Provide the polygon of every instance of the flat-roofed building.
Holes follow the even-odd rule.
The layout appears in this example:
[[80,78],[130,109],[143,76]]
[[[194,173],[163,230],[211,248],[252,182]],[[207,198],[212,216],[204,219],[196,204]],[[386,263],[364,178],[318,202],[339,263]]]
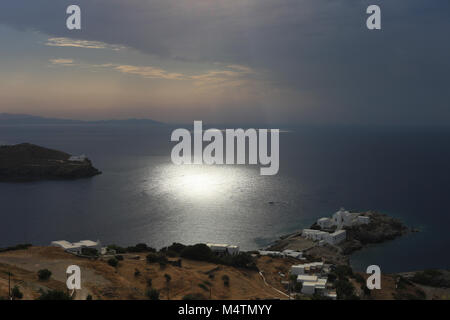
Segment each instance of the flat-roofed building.
[[58,240],[60,241],[55,241],[51,242],[51,246],[58,247],[60,247],[64,249],[64,251],[69,252],[75,254],[82,254],[82,250],[83,248],[87,248],[96,249],[99,253],[103,250],[102,249],[100,241],[82,240],[78,242],[72,243],[65,240]]
[[346,240],[346,230],[339,230],[335,232],[328,235],[327,239],[325,239],[326,242],[330,244],[335,245],[340,243]]
[[233,245],[224,244],[220,244],[208,243],[207,245],[212,251],[216,253],[229,254],[233,255],[234,254],[238,254],[239,252],[239,246]]
[[301,291],[303,294],[312,295],[315,293],[315,282],[303,282],[302,289]]
[[327,236],[328,238],[329,233],[324,231],[311,229],[303,229],[302,234],[303,237],[310,239],[314,241],[326,240]]
[[316,282],[318,278],[317,276],[313,275],[298,275],[297,278],[297,282],[301,283],[308,282]]

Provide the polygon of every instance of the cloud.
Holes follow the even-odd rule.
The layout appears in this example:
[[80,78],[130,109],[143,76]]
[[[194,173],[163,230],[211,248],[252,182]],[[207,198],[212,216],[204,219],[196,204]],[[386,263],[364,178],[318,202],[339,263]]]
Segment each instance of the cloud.
[[49,38],[46,44],[47,46],[60,47],[75,47],[79,48],[98,49],[109,49],[117,51],[125,48],[122,46],[114,45],[110,45],[103,42],[97,41],[80,40],[76,40],[68,38],[60,37],[55,38]]
[[186,78],[183,74],[179,73],[172,73],[167,71],[160,68],[149,66],[144,66],[122,65],[111,65],[114,69],[123,73],[137,75],[141,76],[145,78],[154,79],[177,80],[182,80]]
[[[273,88],[308,96],[308,100],[286,99],[273,105],[288,104],[294,117],[302,118],[305,109],[311,110],[311,117],[318,121],[364,123],[419,123],[450,122],[448,79],[450,72],[450,44],[444,31],[450,29],[450,2],[446,0],[353,1],[343,0],[253,0],[241,1],[219,0],[192,0],[188,1],[170,0],[126,0],[81,0],[77,1],[82,10],[82,31],[68,31],[65,27],[65,10],[72,1],[66,0],[1,0],[0,5],[0,22],[21,30],[36,30],[57,39],[63,38],[70,40],[48,42],[55,45],[87,45],[76,41],[87,41],[89,47],[127,47],[163,59],[167,62],[219,63],[228,67],[188,75],[178,72],[172,72],[153,66],[138,66],[142,61],[132,61],[113,67],[116,71],[146,78],[156,77],[176,81],[187,78],[199,85],[239,85],[239,81],[255,77],[238,66],[246,66],[254,70],[264,70]],[[382,10],[382,31],[368,31],[365,25],[366,9],[369,4],[379,4]]]
[[242,85],[244,80],[248,74],[252,73],[250,68],[241,66],[243,67],[239,69],[235,69],[238,71],[226,70],[209,70],[204,73],[190,76],[190,79],[195,80],[194,84],[198,86],[237,86]]
[[192,74],[177,72],[171,72],[162,68],[153,66],[142,66],[123,64],[106,63],[102,64],[74,63],[76,62],[72,59],[68,59],[61,58],[57,59],[50,59],[49,61],[52,65],[71,66],[76,66],[88,68],[105,68],[125,74],[133,75],[148,79],[156,79],[178,81],[182,80],[187,81],[192,81],[195,86],[220,86],[227,87],[241,85],[247,80],[249,75],[257,76],[258,74],[248,66],[236,65],[227,66],[222,69],[208,70],[202,73]]
[[72,59],[50,59],[49,61],[52,65],[56,65],[73,66],[74,64],[74,60]]

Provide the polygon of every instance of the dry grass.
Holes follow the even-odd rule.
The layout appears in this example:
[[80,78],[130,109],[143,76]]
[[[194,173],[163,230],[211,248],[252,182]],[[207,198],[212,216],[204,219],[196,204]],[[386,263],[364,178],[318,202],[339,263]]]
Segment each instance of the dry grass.
[[[160,299],[182,299],[185,295],[198,293],[207,299],[253,299],[285,298],[270,287],[266,286],[257,272],[203,262],[182,259],[182,268],[169,265],[162,267],[156,263],[148,264],[145,260],[145,254],[139,254],[140,260],[131,259],[124,255],[125,259],[119,262],[119,266],[115,268],[108,265],[106,261],[79,258],[65,252],[58,248],[46,247],[32,247],[26,250],[19,250],[0,253],[0,296],[7,297],[7,271],[11,270],[13,274],[13,284],[18,284],[24,295],[24,299],[33,299],[39,296],[39,288],[65,290],[65,269],[73,263],[81,267],[83,295],[78,294],[78,298],[85,298],[87,294],[93,295],[94,299],[146,299],[147,279],[152,279],[152,287],[160,291]],[[53,272],[51,280],[44,282],[38,281],[36,271],[45,267]],[[228,275],[230,286],[225,286],[222,279],[224,275]],[[171,279],[168,291],[165,274],[170,275]],[[140,272],[140,276],[135,276],[136,268]]]

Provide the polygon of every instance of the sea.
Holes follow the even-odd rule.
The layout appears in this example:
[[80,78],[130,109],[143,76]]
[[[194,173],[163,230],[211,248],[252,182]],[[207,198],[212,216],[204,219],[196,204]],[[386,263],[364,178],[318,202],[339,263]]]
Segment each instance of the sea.
[[[407,225],[421,230],[382,244],[372,245],[352,255],[351,264],[356,270],[363,271],[370,265],[378,264],[383,272],[411,271],[432,268],[450,268],[449,194],[450,190],[450,128],[330,127],[295,126],[282,129],[280,135],[280,170],[276,176],[261,176],[258,165],[229,165],[217,166],[172,164],[170,155],[174,143],[169,140],[174,126],[158,125],[96,125],[74,124],[70,125],[0,125],[0,144],[32,143],[76,155],[85,154],[103,174],[92,178],[69,181],[44,181],[21,183],[0,183],[0,247],[24,243],[48,245],[55,240],[100,240],[103,244],[132,245],[143,242],[157,249],[178,242],[189,244],[209,242],[235,244],[245,251],[262,248],[284,235],[310,226],[318,218],[331,215],[342,207],[356,211],[376,210],[400,219]],[[192,130],[192,124],[183,126]]]

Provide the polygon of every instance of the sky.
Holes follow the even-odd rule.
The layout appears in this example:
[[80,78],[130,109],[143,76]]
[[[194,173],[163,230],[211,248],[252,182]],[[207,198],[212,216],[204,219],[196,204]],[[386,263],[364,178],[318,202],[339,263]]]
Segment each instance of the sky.
[[[0,112],[89,120],[106,119],[148,118],[171,123],[187,123],[197,120],[214,123],[405,125],[450,125],[450,40],[450,2],[445,0],[197,0],[2,0],[0,4]],[[82,30],[67,30],[66,25],[66,7],[75,3],[81,7]],[[366,26],[366,8],[373,4],[381,6],[382,30],[368,30]]]

